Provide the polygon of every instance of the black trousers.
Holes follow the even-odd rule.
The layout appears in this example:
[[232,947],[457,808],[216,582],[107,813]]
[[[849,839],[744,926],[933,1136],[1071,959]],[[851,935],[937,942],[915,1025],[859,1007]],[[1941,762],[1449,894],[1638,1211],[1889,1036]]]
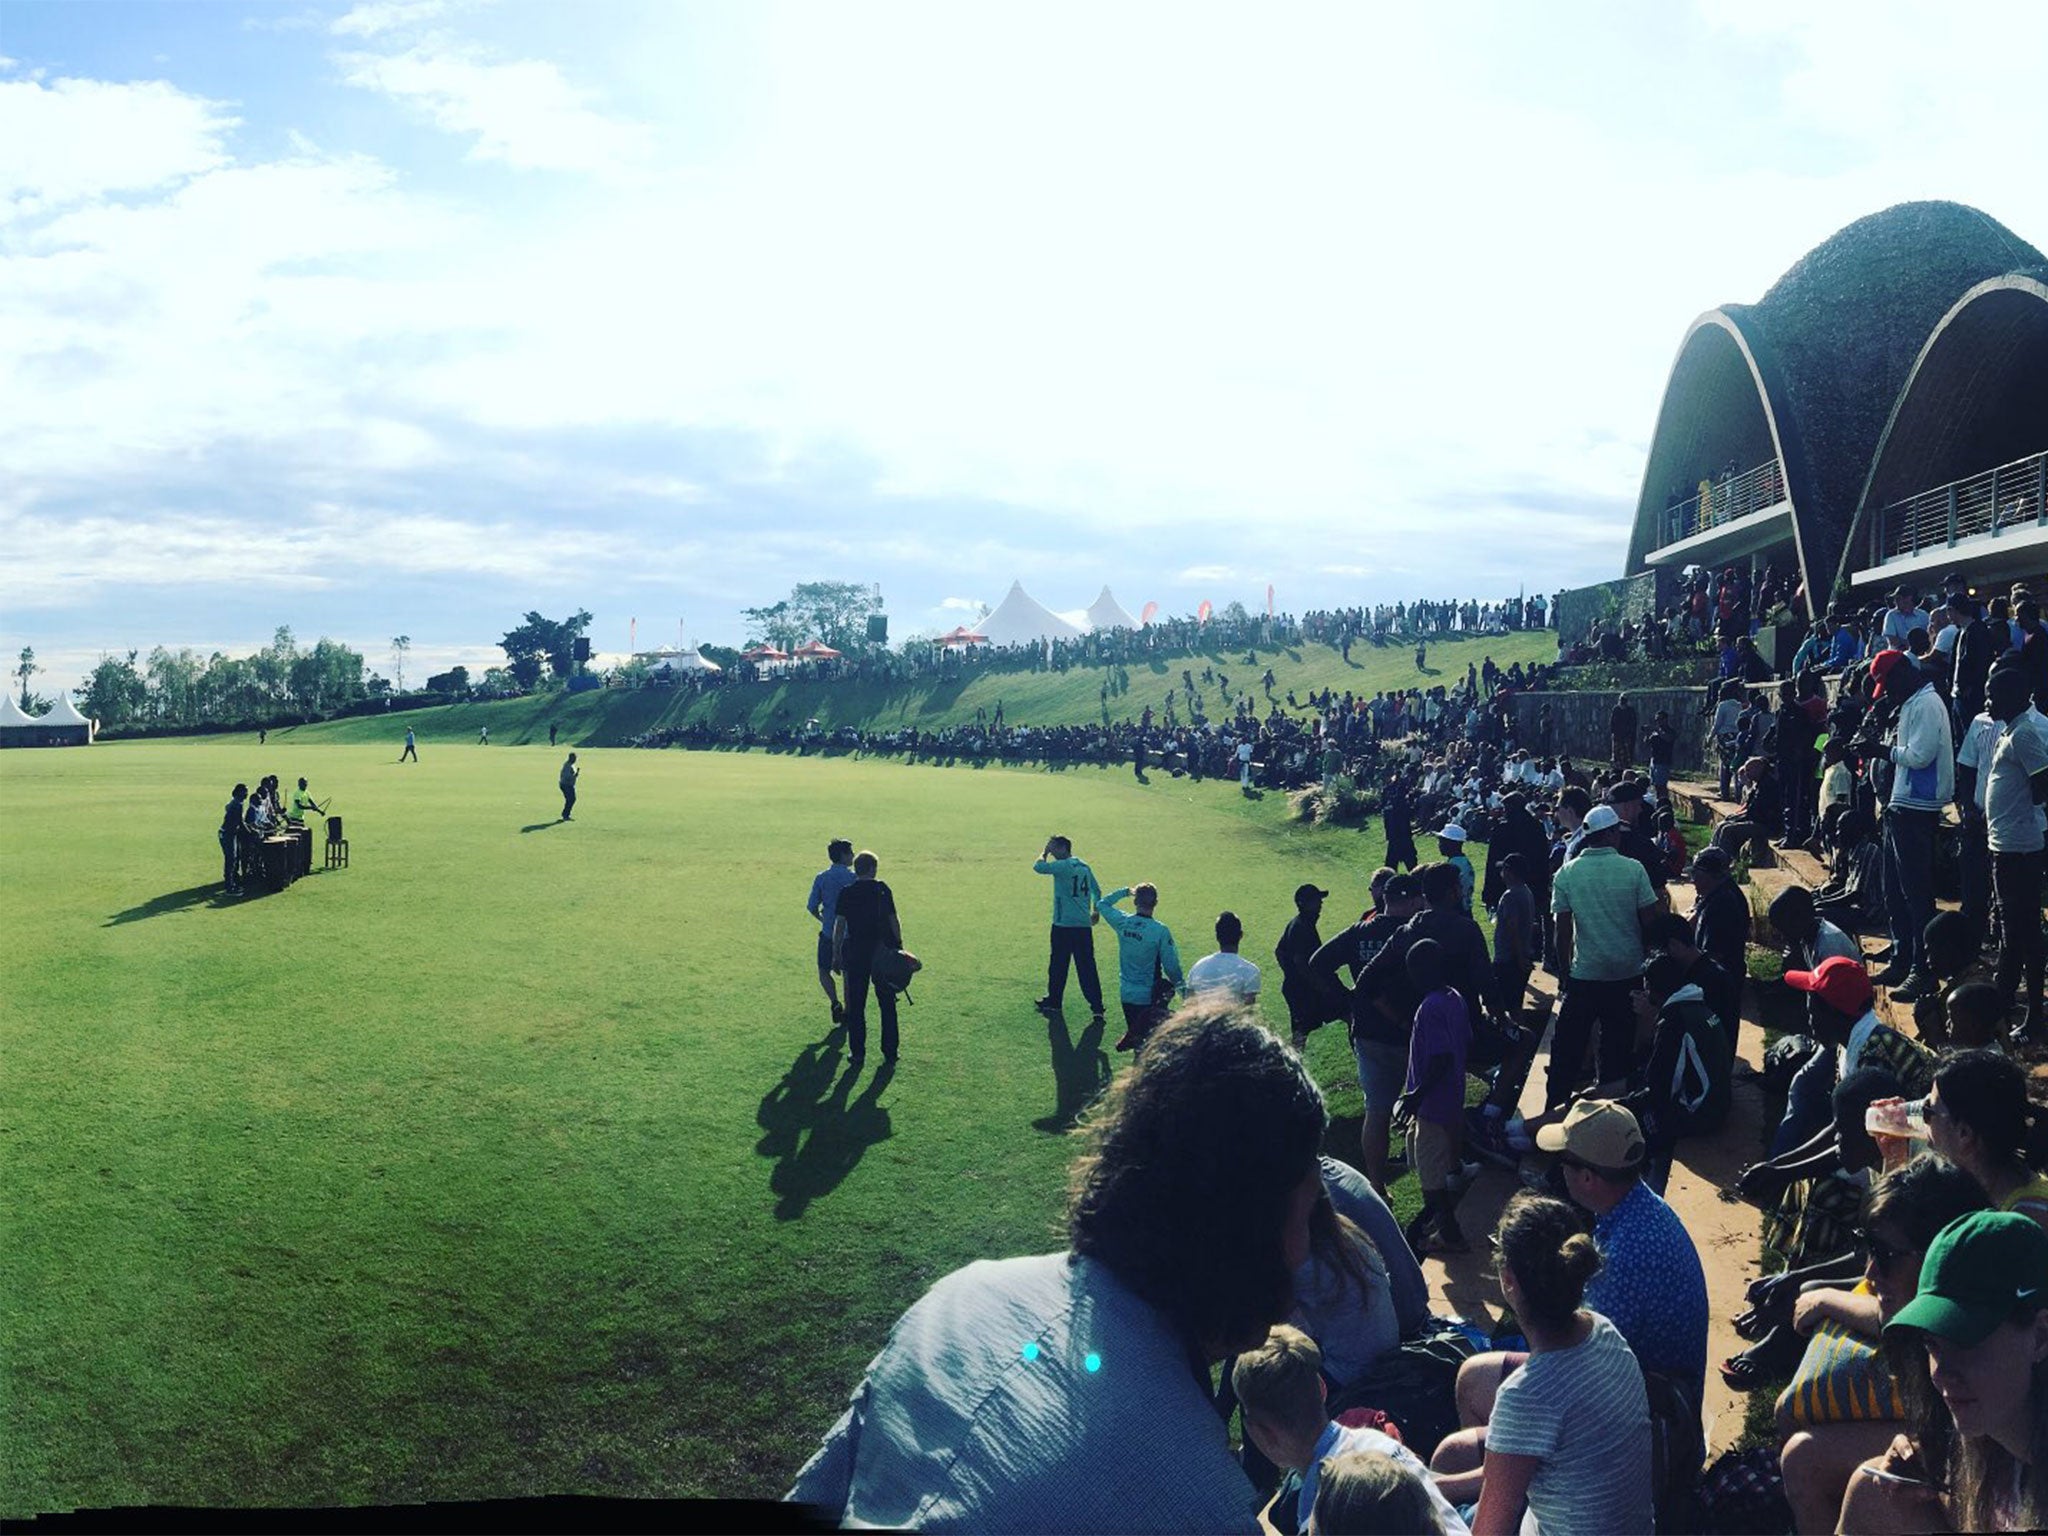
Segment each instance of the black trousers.
[[1061,1004],[1071,961],[1081,991],[1092,1012],[1103,1012],[1103,1000],[1094,947],[1092,926],[1054,926],[1051,930],[1047,996],[1055,1007]]
[[562,820],[570,819],[577,796],[576,789],[572,786],[564,786],[562,790],[563,798],[563,808],[561,814]]
[[[843,974],[845,989],[844,1011],[851,1057],[864,1057],[867,1039],[866,1006],[871,987],[871,961],[847,959]],[[899,1050],[897,993],[887,988],[874,988],[879,1008],[881,1024],[881,1047],[884,1056],[893,1060]]]
[[1603,1081],[1625,1077],[1629,1070],[1635,1024],[1630,995],[1636,984],[1634,978],[1600,981],[1572,978],[1567,981],[1555,1024],[1546,1090],[1546,1108],[1553,1111],[1564,1104],[1583,1071],[1587,1051],[1597,1033],[1598,1077]]
[[2010,1006],[2023,975],[2026,982],[2030,1024],[2039,1025],[2043,999],[2044,957],[2041,926],[2041,890],[2044,853],[1992,853],[1992,876],[2001,915],[2000,942],[1994,984]]
[[1123,1002],[1121,1006],[1126,1022],[1126,1032],[1131,1039],[1134,1052],[1142,1044],[1151,1031],[1165,1016],[1165,1010],[1158,1005],[1149,1003],[1139,1004]]

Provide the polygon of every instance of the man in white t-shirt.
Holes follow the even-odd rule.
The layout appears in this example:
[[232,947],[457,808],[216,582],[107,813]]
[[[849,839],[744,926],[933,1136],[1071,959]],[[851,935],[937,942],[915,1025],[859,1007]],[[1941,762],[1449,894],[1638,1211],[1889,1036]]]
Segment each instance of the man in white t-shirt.
[[1240,1004],[1251,1004],[1260,992],[1261,976],[1259,967],[1237,954],[1244,933],[1241,922],[1233,912],[1225,911],[1216,920],[1215,929],[1218,951],[1200,959],[1188,970],[1187,983],[1190,994],[1224,993]]
[[1239,767],[1241,788],[1250,788],[1254,749],[1252,741],[1248,738],[1240,741],[1236,749],[1236,756]]

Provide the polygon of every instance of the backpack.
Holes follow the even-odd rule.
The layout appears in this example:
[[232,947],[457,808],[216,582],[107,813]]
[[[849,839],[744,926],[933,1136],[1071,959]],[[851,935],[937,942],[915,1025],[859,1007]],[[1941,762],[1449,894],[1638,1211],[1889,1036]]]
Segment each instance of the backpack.
[[922,968],[922,963],[914,954],[884,944],[877,947],[870,969],[871,978],[879,990],[902,994],[905,1000],[914,1004],[908,990],[912,979]]
[[1696,1529],[1711,1536],[1778,1536],[1793,1529],[1794,1515],[1784,1493],[1779,1453],[1774,1445],[1766,1444],[1724,1453],[1703,1473],[1696,1498]]
[[1666,1372],[1643,1371],[1650,1420],[1651,1438],[1651,1484],[1656,1525],[1660,1531],[1690,1530],[1694,1526],[1706,1450],[1699,1407],[1688,1390]]
[[1381,1410],[1400,1427],[1403,1442],[1426,1462],[1443,1438],[1460,1428],[1455,1392],[1458,1369],[1477,1349],[1472,1336],[1450,1321],[1432,1317],[1414,1337],[1379,1355],[1341,1394],[1333,1394],[1327,1408],[1332,1419],[1353,1408],[1369,1407]]

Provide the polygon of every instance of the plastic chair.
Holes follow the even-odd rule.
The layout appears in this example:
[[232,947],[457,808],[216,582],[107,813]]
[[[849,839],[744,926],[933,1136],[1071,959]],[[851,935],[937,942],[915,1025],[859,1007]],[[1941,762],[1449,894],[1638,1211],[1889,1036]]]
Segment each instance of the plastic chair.
[[327,836],[325,848],[325,868],[347,867],[349,863],[349,844],[343,833],[343,819],[337,815],[326,818]]

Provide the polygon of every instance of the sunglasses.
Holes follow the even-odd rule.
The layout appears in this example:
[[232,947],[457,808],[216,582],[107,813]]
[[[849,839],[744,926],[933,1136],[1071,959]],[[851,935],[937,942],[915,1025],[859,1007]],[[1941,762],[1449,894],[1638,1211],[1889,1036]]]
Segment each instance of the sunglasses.
[[1920,1256],[1921,1250],[1915,1248],[1894,1246],[1866,1231],[1859,1231],[1855,1239],[1858,1252],[1881,1268],[1889,1268],[1900,1259]]

